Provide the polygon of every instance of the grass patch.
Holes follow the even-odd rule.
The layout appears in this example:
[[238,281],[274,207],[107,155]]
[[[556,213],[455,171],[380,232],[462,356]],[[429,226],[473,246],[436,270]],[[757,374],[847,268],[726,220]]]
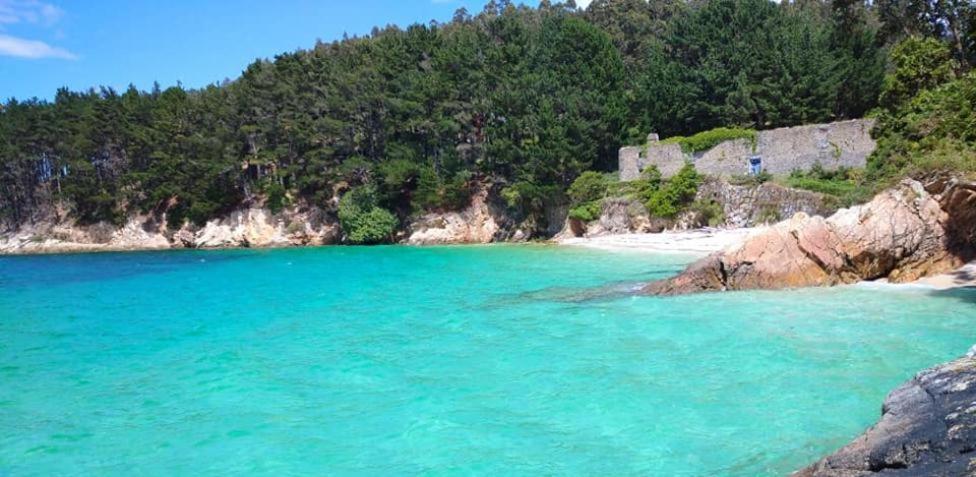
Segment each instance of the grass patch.
[[679,144],[683,152],[692,154],[708,150],[723,142],[733,140],[744,139],[749,140],[753,150],[755,150],[757,142],[757,133],[754,129],[720,127],[707,131],[701,132],[691,136],[675,136],[662,140],[660,144]]
[[835,199],[838,206],[845,207],[865,202],[872,198],[877,189],[874,185],[866,183],[864,171],[860,169],[840,168],[834,171],[825,170],[818,163],[808,172],[795,171],[788,177],[779,181],[782,185],[792,188],[807,190],[823,194]]

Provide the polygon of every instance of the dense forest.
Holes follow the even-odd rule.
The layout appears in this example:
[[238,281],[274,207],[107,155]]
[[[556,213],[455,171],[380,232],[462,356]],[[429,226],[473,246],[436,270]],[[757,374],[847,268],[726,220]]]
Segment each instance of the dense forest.
[[[199,89],[184,88],[59,90],[53,100],[9,99],[0,108],[0,220],[17,225],[60,210],[83,222],[121,221],[131,213],[165,213],[170,224],[197,223],[257,200],[274,209],[302,201],[337,210],[345,204],[348,221],[363,213],[385,225],[418,211],[463,207],[477,183],[501,184],[511,207],[531,211],[563,196],[568,186],[586,170],[613,170],[618,148],[654,131],[666,136],[692,133],[720,126],[761,129],[881,114],[881,134],[894,139],[884,148],[890,156],[909,157],[911,137],[904,110],[956,109],[945,98],[914,99],[919,92],[962,78],[969,78],[958,95],[972,94],[972,78],[964,76],[976,58],[976,9],[969,0],[809,0],[775,3],[765,0],[596,0],[588,9],[543,0],[537,8],[492,0],[478,14],[459,9],[451,22],[380,28],[365,37],[352,37],[252,63],[237,79]],[[973,118],[971,105],[960,126]],[[897,166],[873,165],[879,171]]]

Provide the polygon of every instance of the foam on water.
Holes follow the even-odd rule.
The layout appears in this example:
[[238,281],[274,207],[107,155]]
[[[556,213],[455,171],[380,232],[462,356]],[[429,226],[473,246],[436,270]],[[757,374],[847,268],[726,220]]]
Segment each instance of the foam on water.
[[636,283],[676,273],[688,258],[539,246],[494,246],[443,248],[333,248],[267,251],[175,252],[0,258],[0,475],[369,475],[438,474],[531,475],[783,475],[844,444],[877,419],[885,393],[920,369],[962,355],[976,340],[976,292],[884,287],[715,294],[674,298],[635,297],[629,291]]

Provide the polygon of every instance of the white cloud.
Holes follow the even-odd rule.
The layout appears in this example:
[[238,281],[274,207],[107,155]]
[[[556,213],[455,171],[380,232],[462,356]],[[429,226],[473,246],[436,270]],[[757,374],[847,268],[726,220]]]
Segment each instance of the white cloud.
[[577,0],[576,2],[578,7],[583,8],[581,9],[586,9],[592,1],[593,0]]
[[[62,59],[77,59],[76,55],[62,48],[52,46],[42,41],[23,38],[3,33],[9,25],[34,25],[33,29],[41,28],[46,29],[52,28],[64,16],[64,11],[54,5],[37,0],[0,0],[0,56],[9,56],[30,59],[55,58]],[[64,36],[59,31],[56,36]]]
[[65,12],[57,6],[37,0],[0,0],[0,24],[14,24],[21,23],[40,24],[46,26],[52,26],[59,21]]
[[52,46],[40,41],[24,39],[2,34],[0,34],[0,55],[31,59],[55,58],[62,59],[77,59],[76,55],[64,49]]

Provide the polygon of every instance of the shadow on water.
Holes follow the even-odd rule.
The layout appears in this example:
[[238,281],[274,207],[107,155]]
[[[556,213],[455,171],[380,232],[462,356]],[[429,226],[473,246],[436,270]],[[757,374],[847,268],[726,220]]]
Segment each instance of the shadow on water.
[[245,250],[214,251],[178,250],[142,251],[10,256],[0,257],[0,287],[7,288],[45,283],[55,285],[89,282],[136,277],[141,275],[166,273],[192,266],[209,266],[218,263],[240,260],[251,254]]
[[936,297],[955,299],[971,305],[976,305],[976,286],[967,286],[958,288],[942,290],[935,290],[928,292],[928,295]]

